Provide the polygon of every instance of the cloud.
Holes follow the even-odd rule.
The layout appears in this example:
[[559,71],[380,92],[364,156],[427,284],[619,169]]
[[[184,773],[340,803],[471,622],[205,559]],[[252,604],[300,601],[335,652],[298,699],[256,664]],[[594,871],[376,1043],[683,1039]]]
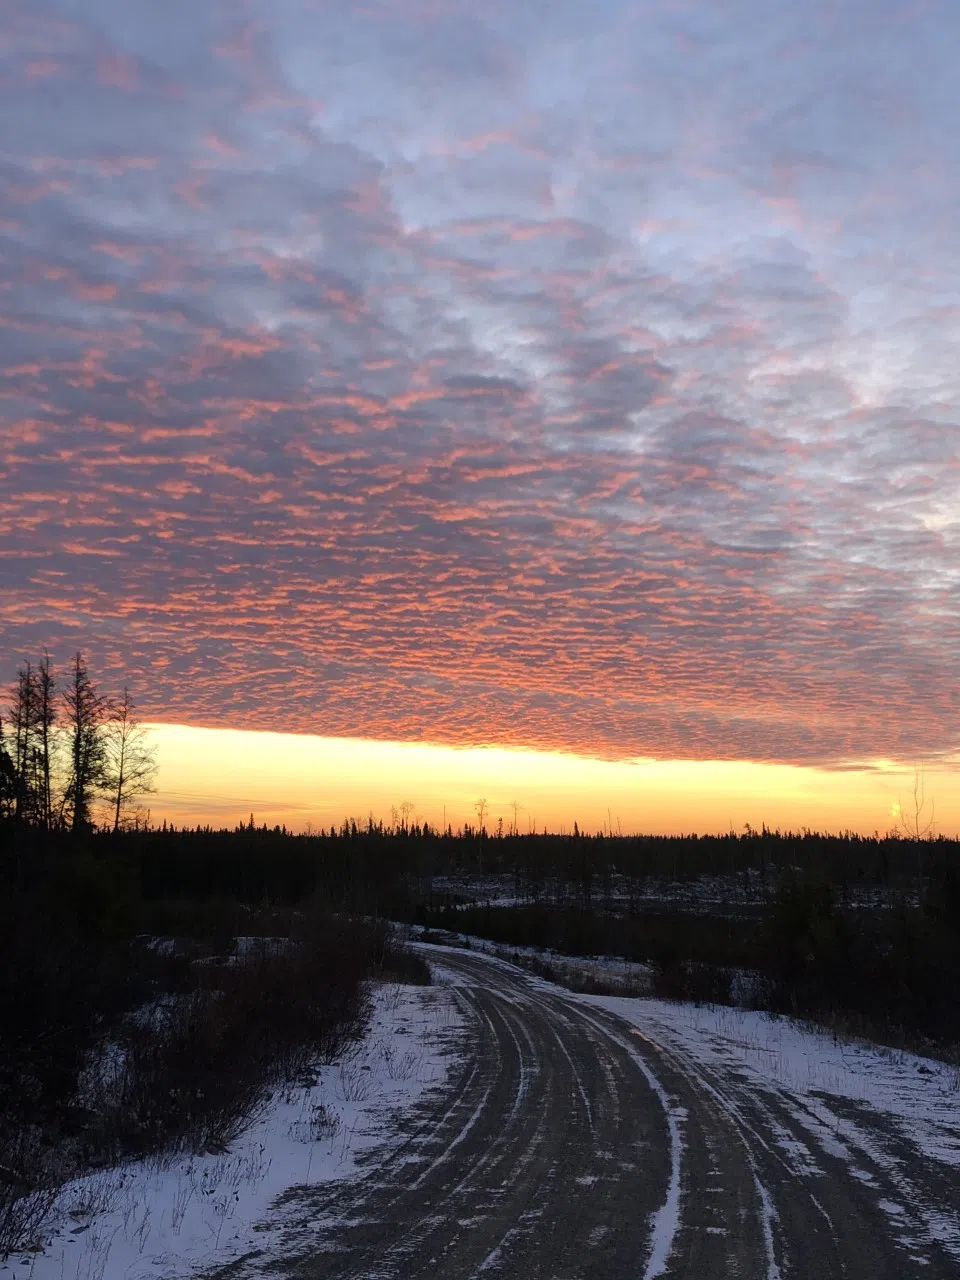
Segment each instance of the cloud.
[[743,758],[826,764],[939,756],[955,748],[960,698],[957,299],[946,212],[956,200],[955,80],[942,52],[953,9],[814,5],[803,21],[750,0],[715,6],[624,5],[424,6],[211,5],[64,3],[15,7],[2,54],[0,258],[0,613],[8,665],[46,645],[62,657],[81,643],[110,680],[133,679],[154,718],[348,735],[530,745],[602,755]]

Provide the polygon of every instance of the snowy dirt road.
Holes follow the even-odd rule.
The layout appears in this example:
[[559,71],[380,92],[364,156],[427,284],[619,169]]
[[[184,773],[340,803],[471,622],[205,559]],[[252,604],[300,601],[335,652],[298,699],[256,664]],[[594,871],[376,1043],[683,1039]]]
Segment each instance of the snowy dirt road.
[[846,1277],[851,1280],[960,1276],[953,1234],[960,1198],[960,1172],[954,1163],[924,1159],[906,1134],[849,1100],[803,1100],[719,1058],[690,1052],[639,1014],[630,1022],[602,1001],[566,994],[485,955],[443,950],[431,954],[436,982],[452,984],[468,1024],[469,1050],[442,1094],[432,1098],[405,1142],[352,1181],[292,1190],[285,1198],[282,1248],[272,1262],[257,1257],[255,1270],[304,1280],[491,1276],[652,1280],[652,1276],[714,1278]]

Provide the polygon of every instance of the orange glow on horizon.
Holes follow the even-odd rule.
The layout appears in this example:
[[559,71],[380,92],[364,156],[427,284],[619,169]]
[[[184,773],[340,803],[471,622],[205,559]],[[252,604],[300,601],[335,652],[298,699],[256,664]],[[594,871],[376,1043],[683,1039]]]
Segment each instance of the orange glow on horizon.
[[[480,797],[487,801],[486,829],[510,828],[516,802],[519,831],[571,829],[575,820],[587,832],[606,830],[666,834],[742,830],[745,824],[785,829],[852,830],[867,834],[890,829],[898,802],[907,808],[912,798],[913,770],[881,761],[841,771],[743,761],[637,760],[614,762],[570,755],[487,746],[463,748],[416,742],[394,742],[152,724],[160,765],[157,793],[145,798],[154,823],[165,820],[191,825],[233,826],[253,813],[257,823],[283,824],[294,831],[338,825],[344,817],[390,821],[392,810],[409,801],[411,821],[448,822],[455,829],[478,820],[474,806]],[[960,812],[952,769],[926,770],[926,794],[936,806],[936,831],[952,836],[960,827]]]

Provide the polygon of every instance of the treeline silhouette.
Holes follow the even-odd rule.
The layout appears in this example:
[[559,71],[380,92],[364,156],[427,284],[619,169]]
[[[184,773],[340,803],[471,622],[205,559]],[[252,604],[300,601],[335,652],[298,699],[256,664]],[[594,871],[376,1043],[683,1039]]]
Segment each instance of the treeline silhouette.
[[266,906],[287,912],[308,901],[351,916],[399,920],[575,954],[613,954],[654,965],[661,990],[680,997],[728,1000],[743,989],[738,972],[754,974],[754,1000],[765,1007],[828,1020],[845,1019],[883,1036],[899,1034],[944,1046],[960,1043],[960,1018],[955,993],[960,975],[960,845],[957,841],[749,830],[720,836],[490,835],[475,828],[442,832],[423,824],[386,825],[371,819],[306,836],[248,822],[231,829],[161,827],[72,837],[69,833],[0,825],[0,871],[8,887],[52,901],[69,901],[85,935],[186,934],[218,942],[249,929],[249,917]]
[[246,823],[231,831],[161,829],[131,833],[121,839],[126,866],[134,869],[146,912],[159,927],[158,906],[175,901],[211,919],[262,900],[291,904],[316,895],[336,909],[578,955],[611,954],[652,964],[661,995],[732,1002],[747,997],[758,1007],[796,1014],[891,1040],[948,1052],[960,1050],[960,844],[954,840],[746,830],[721,836],[491,835],[475,828],[442,832],[423,824],[383,824],[369,819],[308,836]]

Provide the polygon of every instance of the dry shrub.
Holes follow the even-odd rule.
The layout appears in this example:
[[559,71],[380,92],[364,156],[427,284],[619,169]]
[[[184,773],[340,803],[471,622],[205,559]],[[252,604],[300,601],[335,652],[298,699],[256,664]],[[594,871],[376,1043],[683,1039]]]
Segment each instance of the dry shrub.
[[53,1206],[59,1185],[67,1175],[55,1167],[52,1156],[40,1133],[32,1126],[15,1127],[7,1121],[0,1133],[0,1260],[18,1248],[28,1247],[33,1244]]
[[362,1030],[368,1006],[361,981],[369,971],[375,939],[368,928],[329,917],[303,923],[286,949],[264,946],[215,969],[205,968],[205,985],[185,996],[159,1003],[126,1025],[112,1069],[104,1072],[97,1110],[101,1144],[114,1156],[166,1149],[220,1150],[253,1115],[268,1090],[299,1077],[314,1061],[334,1059]]
[[129,1157],[169,1151],[220,1151],[247,1124],[276,1088],[305,1076],[315,1062],[335,1060],[362,1033],[369,1008],[365,980],[371,974],[415,968],[385,930],[332,915],[307,914],[299,918],[287,946],[254,946],[208,974],[208,983],[185,991],[182,966],[177,961],[175,990],[154,989],[153,998],[125,1016],[102,1024],[99,1040],[92,1049],[72,1042],[56,1085],[44,1088],[42,1108],[33,1083],[7,1063],[10,1081],[19,1080],[21,1104],[0,1123],[0,1256],[29,1243],[39,1230],[62,1183],[80,1173]]

